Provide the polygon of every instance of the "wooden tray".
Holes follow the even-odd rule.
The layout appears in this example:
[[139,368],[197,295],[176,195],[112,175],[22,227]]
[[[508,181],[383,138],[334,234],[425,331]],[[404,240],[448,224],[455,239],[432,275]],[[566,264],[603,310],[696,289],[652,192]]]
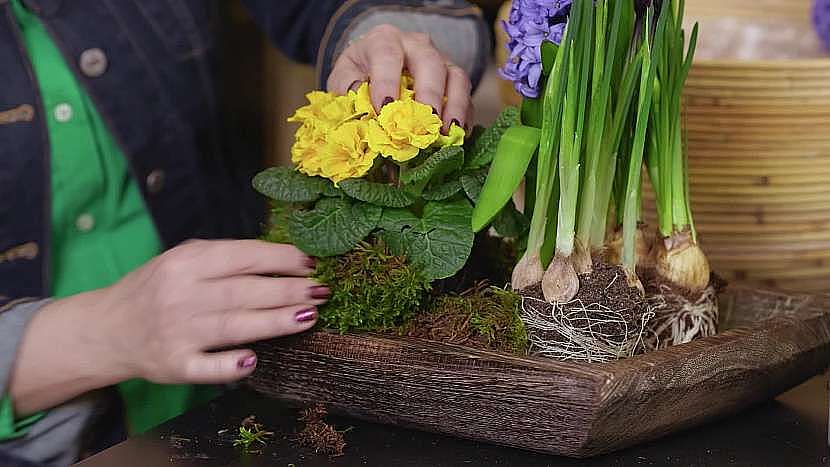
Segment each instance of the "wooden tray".
[[247,384],[266,395],[294,401],[321,402],[337,411],[363,419],[399,425],[528,450],[573,457],[590,457],[650,440],[724,416],[773,397],[823,371],[830,363],[830,296],[791,296],[745,290],[735,290],[722,298],[722,318],[731,329],[710,338],[616,362],[604,364],[579,364],[532,357],[521,358],[417,339],[372,335],[341,335],[323,332],[257,344],[259,365]]

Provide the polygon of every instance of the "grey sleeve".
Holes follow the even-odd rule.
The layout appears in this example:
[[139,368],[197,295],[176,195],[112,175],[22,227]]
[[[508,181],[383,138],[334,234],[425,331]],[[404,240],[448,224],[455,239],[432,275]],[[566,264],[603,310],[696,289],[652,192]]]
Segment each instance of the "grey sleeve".
[[372,0],[353,0],[345,3],[331,20],[320,47],[318,58],[318,84],[324,84],[338,56],[349,44],[380,24],[390,24],[404,31],[425,33],[429,35],[436,47],[454,63],[466,71],[475,85],[479,82],[486,68],[491,48],[490,32],[478,8],[460,0],[429,1],[425,0],[398,0],[394,1]]
[[0,398],[7,393],[12,370],[17,356],[17,351],[22,339],[26,327],[37,312],[51,300],[20,300],[11,302],[0,308]]

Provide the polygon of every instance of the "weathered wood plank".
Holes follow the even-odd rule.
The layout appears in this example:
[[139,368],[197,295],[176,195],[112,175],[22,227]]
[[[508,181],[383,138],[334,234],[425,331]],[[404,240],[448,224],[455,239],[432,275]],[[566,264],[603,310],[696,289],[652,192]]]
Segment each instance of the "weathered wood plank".
[[[669,434],[731,413],[774,396],[821,372],[830,362],[830,299],[803,297],[796,311],[785,308],[769,314],[773,318],[688,344],[616,362],[601,364],[579,364],[532,357],[522,358],[417,339],[369,335],[340,335],[320,332],[256,345],[260,365],[248,383],[260,392],[282,399],[320,402],[357,417],[542,452],[577,457],[592,456]],[[763,301],[746,290],[737,292],[737,306],[770,306],[781,301]]]

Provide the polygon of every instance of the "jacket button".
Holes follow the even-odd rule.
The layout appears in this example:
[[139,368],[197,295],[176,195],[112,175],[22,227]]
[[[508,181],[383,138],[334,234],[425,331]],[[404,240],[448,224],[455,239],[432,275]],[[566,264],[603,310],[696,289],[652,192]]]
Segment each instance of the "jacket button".
[[164,186],[165,174],[163,170],[157,169],[150,172],[146,179],[146,186],[149,193],[153,194],[157,194],[162,190]]
[[91,48],[82,52],[80,56],[79,63],[80,69],[85,76],[92,78],[99,77],[106,72],[108,65],[108,61],[104,52],[99,48]]

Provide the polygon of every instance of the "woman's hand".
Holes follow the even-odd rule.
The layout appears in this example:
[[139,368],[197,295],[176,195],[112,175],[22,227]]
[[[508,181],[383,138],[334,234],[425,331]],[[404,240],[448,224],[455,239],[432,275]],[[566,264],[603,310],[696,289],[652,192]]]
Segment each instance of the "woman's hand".
[[36,315],[25,334],[11,382],[11,393],[19,415],[53,406],[89,390],[137,377],[160,383],[221,383],[233,381],[249,375],[255,368],[257,356],[249,349],[215,350],[308,330],[316,323],[316,306],[324,303],[330,293],[328,288],[305,277],[314,271],[314,261],[294,247],[249,240],[236,241],[192,241],[166,252],[130,274],[111,287],[57,301],[47,306]]
[[363,82],[370,80],[372,102],[378,110],[387,103],[398,98],[401,74],[406,69],[414,79],[416,100],[431,106],[444,122],[445,131],[453,121],[462,126],[468,126],[472,120],[471,85],[470,79],[462,69],[448,61],[435,47],[427,34],[403,32],[390,25],[379,25],[346,48],[338,58],[328,79],[327,87],[329,91],[342,94],[355,89]]

